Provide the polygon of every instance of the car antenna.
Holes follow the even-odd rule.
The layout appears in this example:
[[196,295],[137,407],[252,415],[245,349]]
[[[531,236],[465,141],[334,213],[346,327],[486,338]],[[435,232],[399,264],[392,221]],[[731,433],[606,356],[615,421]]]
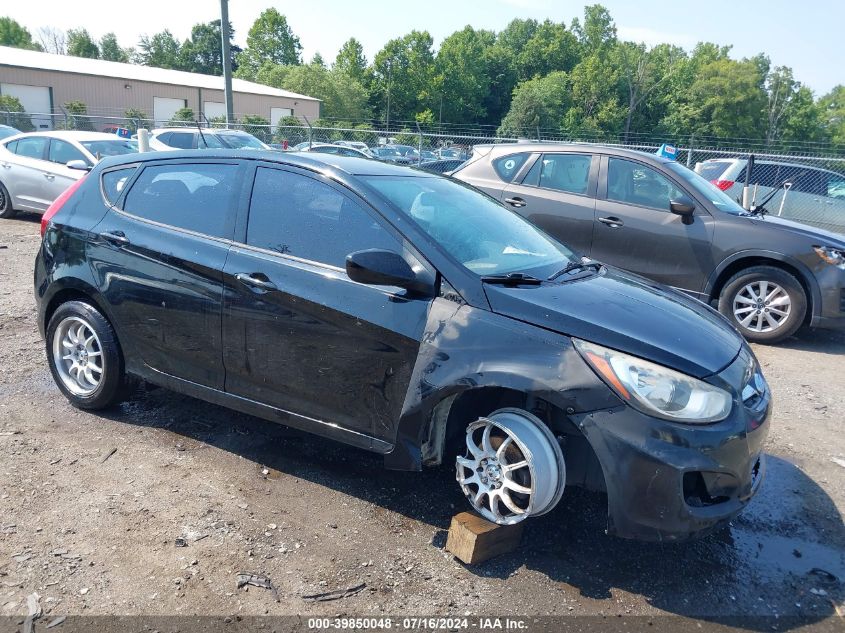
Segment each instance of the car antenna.
[[198,119],[194,122],[196,122],[197,128],[200,135],[202,139],[204,147],[208,149],[208,145],[201,128],[199,120]]

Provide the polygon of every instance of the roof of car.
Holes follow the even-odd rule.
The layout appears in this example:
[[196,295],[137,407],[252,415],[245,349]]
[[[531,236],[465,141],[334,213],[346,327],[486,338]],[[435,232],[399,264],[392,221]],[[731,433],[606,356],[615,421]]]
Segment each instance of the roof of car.
[[158,134],[170,131],[191,132],[195,132],[199,129],[201,129],[203,133],[226,134],[238,133],[239,134],[247,134],[249,133],[243,130],[221,128],[206,128],[208,127],[199,128],[192,126],[172,126],[168,127],[155,128],[149,133]]
[[534,153],[555,151],[562,152],[606,153],[621,156],[627,156],[640,159],[646,157],[659,163],[676,162],[653,153],[624,147],[596,144],[541,142],[517,142],[475,146],[476,151],[487,149],[501,155],[528,152]]
[[73,130],[56,130],[52,131],[44,131],[23,133],[14,137],[11,137],[7,140],[33,136],[46,136],[61,139],[79,142],[86,141],[109,140],[128,140],[117,136],[118,135],[102,132],[85,131]]
[[360,157],[353,157],[329,154],[290,152],[283,153],[271,150],[240,150],[205,149],[197,150],[155,151],[108,157],[99,164],[106,168],[123,164],[161,160],[210,159],[214,158],[257,160],[286,164],[322,171],[327,167],[352,176],[372,175],[381,176],[407,176],[430,177],[432,175],[411,168]]

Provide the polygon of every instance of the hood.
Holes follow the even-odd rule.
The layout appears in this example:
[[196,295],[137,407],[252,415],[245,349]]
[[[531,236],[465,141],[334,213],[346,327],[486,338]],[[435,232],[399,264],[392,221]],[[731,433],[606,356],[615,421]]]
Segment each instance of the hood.
[[736,357],[743,344],[743,339],[722,316],[703,304],[680,293],[635,275],[607,267],[600,274],[561,283],[551,282],[536,286],[509,287],[485,283],[485,291],[493,312],[637,356],[701,379],[722,370]]
[[754,216],[748,218],[756,224],[772,226],[809,239],[818,244],[822,244],[832,246],[838,248],[845,248],[845,234],[841,233],[837,233],[820,228],[786,219],[781,217],[766,215],[762,217]]

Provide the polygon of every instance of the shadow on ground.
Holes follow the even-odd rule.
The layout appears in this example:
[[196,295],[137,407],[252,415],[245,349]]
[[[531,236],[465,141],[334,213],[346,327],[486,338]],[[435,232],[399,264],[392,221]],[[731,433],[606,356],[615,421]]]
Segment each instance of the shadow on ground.
[[[534,570],[595,600],[617,601],[619,590],[642,596],[651,605],[669,613],[711,620],[734,616],[779,616],[779,631],[834,616],[845,597],[845,528],[835,504],[814,481],[789,461],[769,455],[767,480],[752,503],[730,526],[701,540],[684,544],[641,543],[605,536],[605,496],[568,488],[560,505],[549,515],[527,522],[520,550],[468,570],[480,577],[508,578],[519,568]],[[114,420],[135,425],[161,428],[230,452],[261,465],[339,491],[437,528],[432,546],[442,548],[451,516],[467,506],[448,467],[413,474],[385,471],[379,456],[214,406],[161,389],[141,394],[109,415]],[[771,630],[773,621],[752,619],[742,620],[746,629]],[[520,575],[508,582],[522,583]]]

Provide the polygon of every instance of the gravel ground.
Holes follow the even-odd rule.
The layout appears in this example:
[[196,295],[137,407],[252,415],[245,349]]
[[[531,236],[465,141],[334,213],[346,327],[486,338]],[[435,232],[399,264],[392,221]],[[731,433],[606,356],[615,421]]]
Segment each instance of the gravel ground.
[[[641,544],[604,535],[604,497],[570,489],[553,513],[528,523],[518,551],[481,565],[465,567],[442,550],[450,517],[466,506],[448,469],[417,473],[386,472],[376,456],[160,389],[145,389],[123,406],[107,413],[86,413],[70,407],[51,381],[36,325],[31,266],[39,243],[37,217],[23,215],[0,225],[0,616],[27,614],[27,596],[37,591],[46,618],[59,614],[209,614],[230,615],[297,614],[423,615],[678,614],[710,621],[733,615],[797,616],[828,625],[845,612],[845,528],[841,517],[845,504],[845,333],[803,331],[782,346],[755,348],[776,399],[768,445],[768,475],[760,494],[729,528],[697,542],[680,545]],[[238,572],[253,572],[270,577],[279,594],[257,587],[235,588]],[[334,602],[307,602],[302,596],[362,585],[363,591]]]

